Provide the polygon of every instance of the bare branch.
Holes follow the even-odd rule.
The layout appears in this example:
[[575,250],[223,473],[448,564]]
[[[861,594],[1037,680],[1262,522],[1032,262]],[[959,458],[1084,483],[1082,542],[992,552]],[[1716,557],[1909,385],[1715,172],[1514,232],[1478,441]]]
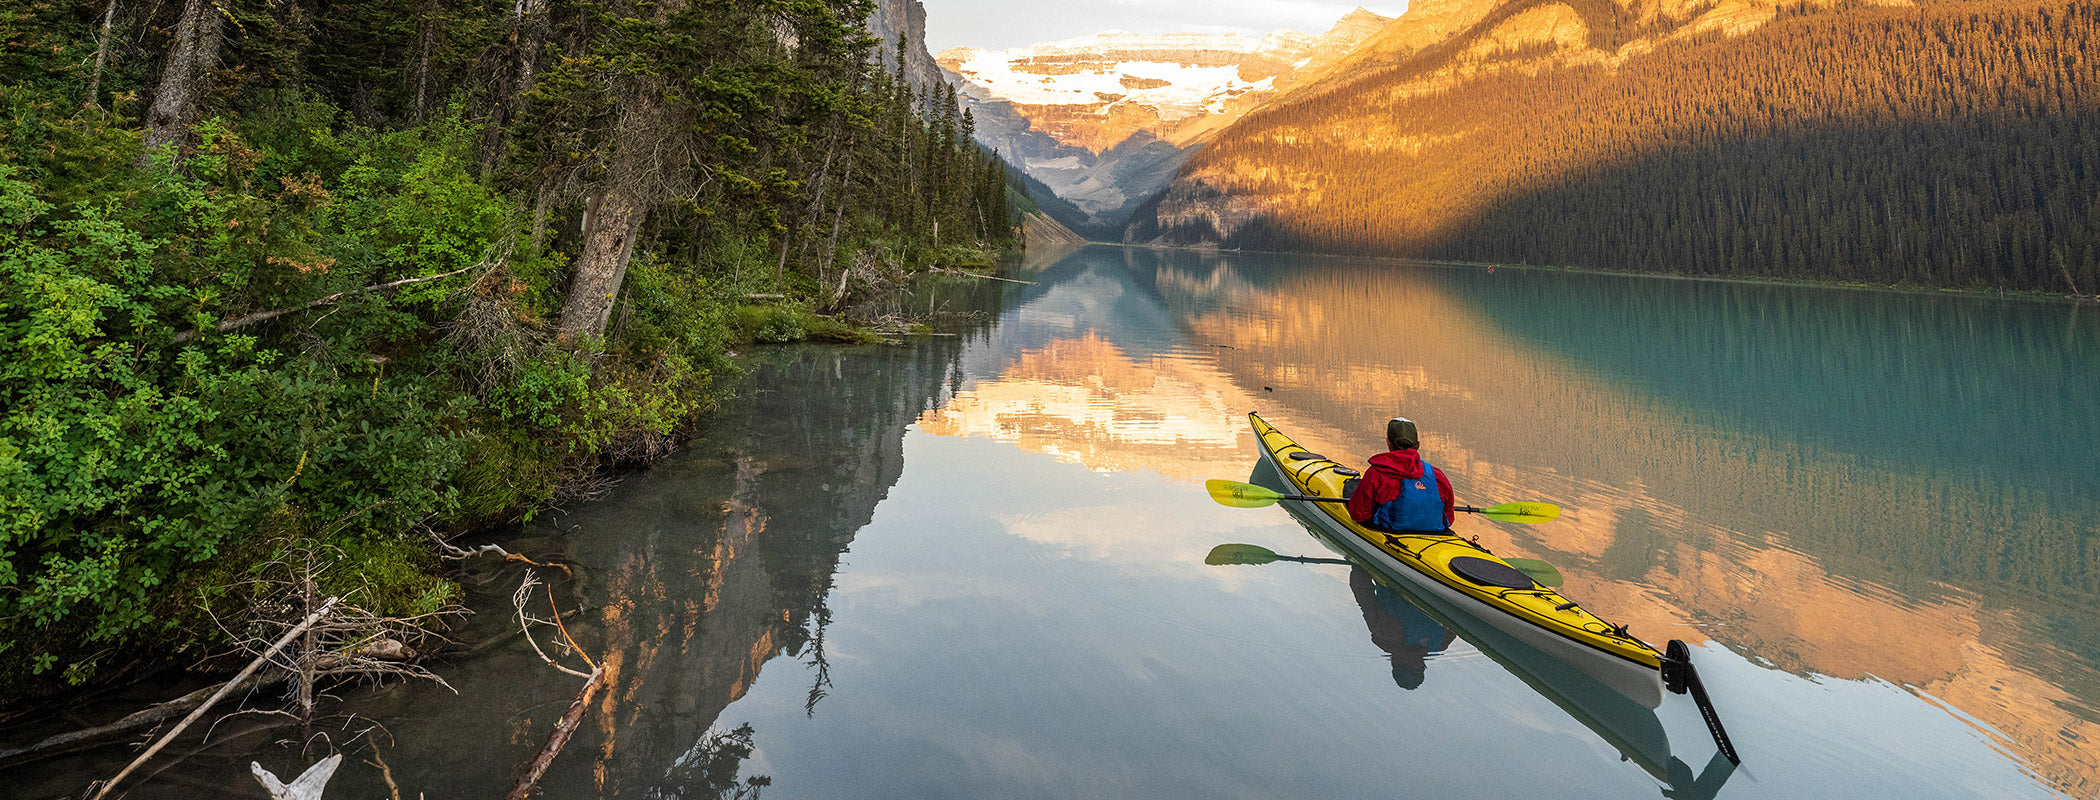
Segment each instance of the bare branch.
[[[507,247],[502,254],[450,272],[428,276],[400,279],[336,293],[319,298],[300,306],[256,312],[223,321],[216,326],[217,331],[224,332],[270,320],[284,315],[335,303],[352,296],[449,278],[479,268],[492,268],[501,264],[508,254]],[[199,329],[179,333],[173,339],[173,343],[179,344],[194,340],[204,333]]]
[[530,601],[530,589],[539,583],[535,575],[528,571],[513,599],[517,612],[517,617],[526,639],[544,662],[567,674],[585,678],[592,678],[593,674],[575,670],[561,664],[545,653],[530,632],[530,626],[535,623],[546,624],[546,621],[530,617],[526,611],[526,606]]
[[214,705],[305,630],[332,610],[340,598],[330,597],[301,623],[285,633],[264,653],[252,662],[210,698],[192,712],[114,777],[100,787],[92,800],[101,800],[124,778],[162,749],[172,740]]

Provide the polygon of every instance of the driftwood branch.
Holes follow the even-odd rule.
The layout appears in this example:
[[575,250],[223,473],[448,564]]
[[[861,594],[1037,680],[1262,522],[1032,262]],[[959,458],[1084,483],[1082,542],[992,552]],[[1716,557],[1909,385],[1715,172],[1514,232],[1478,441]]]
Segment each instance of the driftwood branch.
[[[327,295],[299,306],[255,312],[221,322],[216,327],[217,331],[224,332],[270,320],[285,315],[326,305],[331,305],[352,296],[449,278],[475,269],[492,265],[492,261],[484,261],[446,273],[413,278],[400,279]],[[179,332],[173,339],[173,343],[180,344],[196,339],[204,333],[201,329]]]
[[434,531],[427,531],[428,536],[441,551],[441,558],[452,560],[463,560],[482,555],[499,555],[505,562],[522,562],[533,566],[548,567],[559,569],[573,577],[573,572],[567,565],[558,563],[542,563],[523,555],[512,553],[495,544],[485,544],[470,548],[461,548],[446,541]]
[[962,270],[954,270],[933,266],[929,266],[926,271],[944,274],[965,276],[1028,285],[1038,285],[1038,282],[1007,278]]
[[[540,657],[550,665],[566,673],[586,678],[586,682],[556,725],[545,744],[530,763],[525,773],[507,796],[507,800],[522,800],[530,796],[552,761],[565,746],[582,720],[591,700],[607,680],[607,668],[590,658],[568,633],[557,607],[554,622],[571,651],[584,659],[592,668],[588,674],[561,665],[541,651],[530,632],[531,623],[544,621],[531,618],[526,613],[525,608],[530,598],[530,590],[538,581],[529,570],[514,597],[521,629]],[[551,587],[547,587],[550,608],[554,603]]]
[[400,790],[394,778],[389,765],[384,760],[378,744],[374,741],[373,746],[374,761],[364,762],[379,769],[389,791],[390,800],[401,800]]
[[157,753],[219,701],[232,692],[233,688],[245,681],[278,652],[332,610],[340,598],[332,596],[300,623],[283,634],[268,650],[251,662],[233,679],[223,686],[110,780],[102,785],[91,800],[99,800],[107,796],[122,780]]
[[341,763],[343,756],[339,753],[330,756],[312,765],[288,784],[256,762],[251,761],[251,772],[263,786],[273,800],[321,800],[327,784]]
[[601,666],[594,669],[588,676],[587,682],[558,722],[546,743],[530,764],[527,771],[507,796],[506,800],[522,800],[530,796],[552,761],[564,747],[580,723],[593,697],[605,683],[606,669]]
[[19,749],[0,750],[0,767],[28,759],[46,757],[70,751],[99,740],[159,724],[193,709],[217,692],[233,692],[284,680],[287,676],[280,674],[251,675],[244,684],[237,685],[232,682],[205,687],[178,698],[135,712],[109,724],[51,736],[36,743]]
[[537,578],[528,571],[513,599],[517,612],[517,617],[526,639],[544,662],[565,673],[579,677],[591,678],[592,674],[576,670],[563,665],[545,653],[530,632],[530,625],[536,622],[544,624],[545,620],[538,620],[527,615],[526,606],[530,599],[530,589],[538,583]]

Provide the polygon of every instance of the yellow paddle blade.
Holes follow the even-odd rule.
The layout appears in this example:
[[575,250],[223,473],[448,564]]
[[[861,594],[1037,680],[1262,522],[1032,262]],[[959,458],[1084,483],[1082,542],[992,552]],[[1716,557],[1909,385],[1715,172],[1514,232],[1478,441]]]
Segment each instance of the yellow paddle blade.
[[1280,556],[1269,549],[1249,544],[1222,544],[1215,547],[1205,558],[1205,565],[1257,565],[1270,563],[1279,560]]
[[1540,502],[1510,502],[1487,507],[1480,510],[1481,515],[1493,520],[1526,523],[1542,523],[1556,519],[1562,510],[1556,505]]
[[1502,559],[1512,567],[1523,573],[1541,585],[1549,588],[1558,587],[1564,584],[1564,578],[1554,566],[1547,562],[1535,559],[1513,558]]
[[1273,505],[1284,496],[1280,493],[1252,484],[1221,479],[1212,479],[1206,482],[1206,488],[1211,497],[1220,504],[1232,507],[1245,508],[1253,508]]

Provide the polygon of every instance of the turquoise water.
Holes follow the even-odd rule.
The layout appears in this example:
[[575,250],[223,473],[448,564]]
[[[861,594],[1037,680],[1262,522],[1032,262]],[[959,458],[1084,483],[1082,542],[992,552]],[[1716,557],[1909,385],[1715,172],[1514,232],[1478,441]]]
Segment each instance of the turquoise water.
[[[613,677],[542,785],[551,797],[1001,798],[1100,797],[2093,797],[2100,794],[2100,628],[2094,621],[2100,490],[2100,309],[2043,302],[1417,265],[1341,259],[1096,248],[1033,257],[1008,274],[1035,286],[947,277],[910,302],[950,314],[944,333],[882,348],[763,348],[745,390],[691,447],[593,501],[532,523],[509,547],[573,564],[573,581],[547,570],[578,641]],[[1375,453],[1384,419],[1400,412],[1421,422],[1426,456],[1450,475],[1462,502],[1552,501],[1565,515],[1543,526],[1459,521],[1497,553],[1549,560],[1567,576],[1562,592],[1653,643],[1684,639],[1745,762],[1730,770],[1685,696],[1650,711],[1347,562],[1280,509],[1227,509],[1207,499],[1204,479],[1260,477],[1247,411],[1344,462]],[[249,760],[286,774],[334,746],[350,753],[329,797],[387,796],[375,747],[404,796],[490,796],[505,791],[579,687],[515,639],[439,668],[460,694],[420,685],[345,690],[340,712],[313,729],[233,720],[131,795],[185,798],[208,786],[254,791]],[[129,759],[115,747],[26,770],[28,797],[60,796]],[[504,632],[522,566],[478,564],[476,638]],[[1207,567],[1203,556],[1219,543],[1248,543],[1317,561]]]

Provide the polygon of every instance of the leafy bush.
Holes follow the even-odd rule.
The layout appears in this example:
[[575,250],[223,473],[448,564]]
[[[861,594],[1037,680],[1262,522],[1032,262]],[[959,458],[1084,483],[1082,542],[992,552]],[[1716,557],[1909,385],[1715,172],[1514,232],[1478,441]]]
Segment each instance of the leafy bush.
[[153,308],[186,289],[158,282],[153,258],[164,245],[114,223],[91,205],[65,215],[33,197],[29,186],[0,166],[0,408],[0,615],[8,627],[48,625],[81,613],[89,643],[115,641],[152,624],[159,587],[179,571],[212,557],[277,509],[293,506],[316,518],[355,520],[357,529],[398,530],[455,502],[445,479],[460,468],[462,448],[449,423],[459,412],[420,377],[389,377],[367,360],[261,348],[251,335],[213,337],[185,347],[172,344],[174,331]]
[[[427,312],[451,290],[435,282],[423,292],[353,297],[308,325],[291,347],[265,345],[269,325],[215,334],[216,323],[258,308],[291,306],[373,280],[456,269],[482,257],[508,224],[508,206],[474,184],[444,137],[402,142],[385,168],[359,162],[358,181],[328,180],[251,146],[228,123],[207,122],[187,176],[164,173],[139,181],[122,159],[82,158],[66,173],[35,162],[0,164],[0,667],[67,668],[69,678],[92,674],[92,660],[64,663],[84,653],[163,632],[184,609],[174,579],[237,547],[285,510],[341,528],[346,536],[390,536],[459,505],[452,479],[465,463],[467,402],[439,373],[390,365],[426,356],[409,346],[433,328]],[[84,113],[65,140],[84,150],[111,150],[130,141]],[[26,634],[49,628],[74,639],[60,644]],[[109,186],[126,186],[136,202],[114,203]],[[69,654],[9,652],[23,642]]]

